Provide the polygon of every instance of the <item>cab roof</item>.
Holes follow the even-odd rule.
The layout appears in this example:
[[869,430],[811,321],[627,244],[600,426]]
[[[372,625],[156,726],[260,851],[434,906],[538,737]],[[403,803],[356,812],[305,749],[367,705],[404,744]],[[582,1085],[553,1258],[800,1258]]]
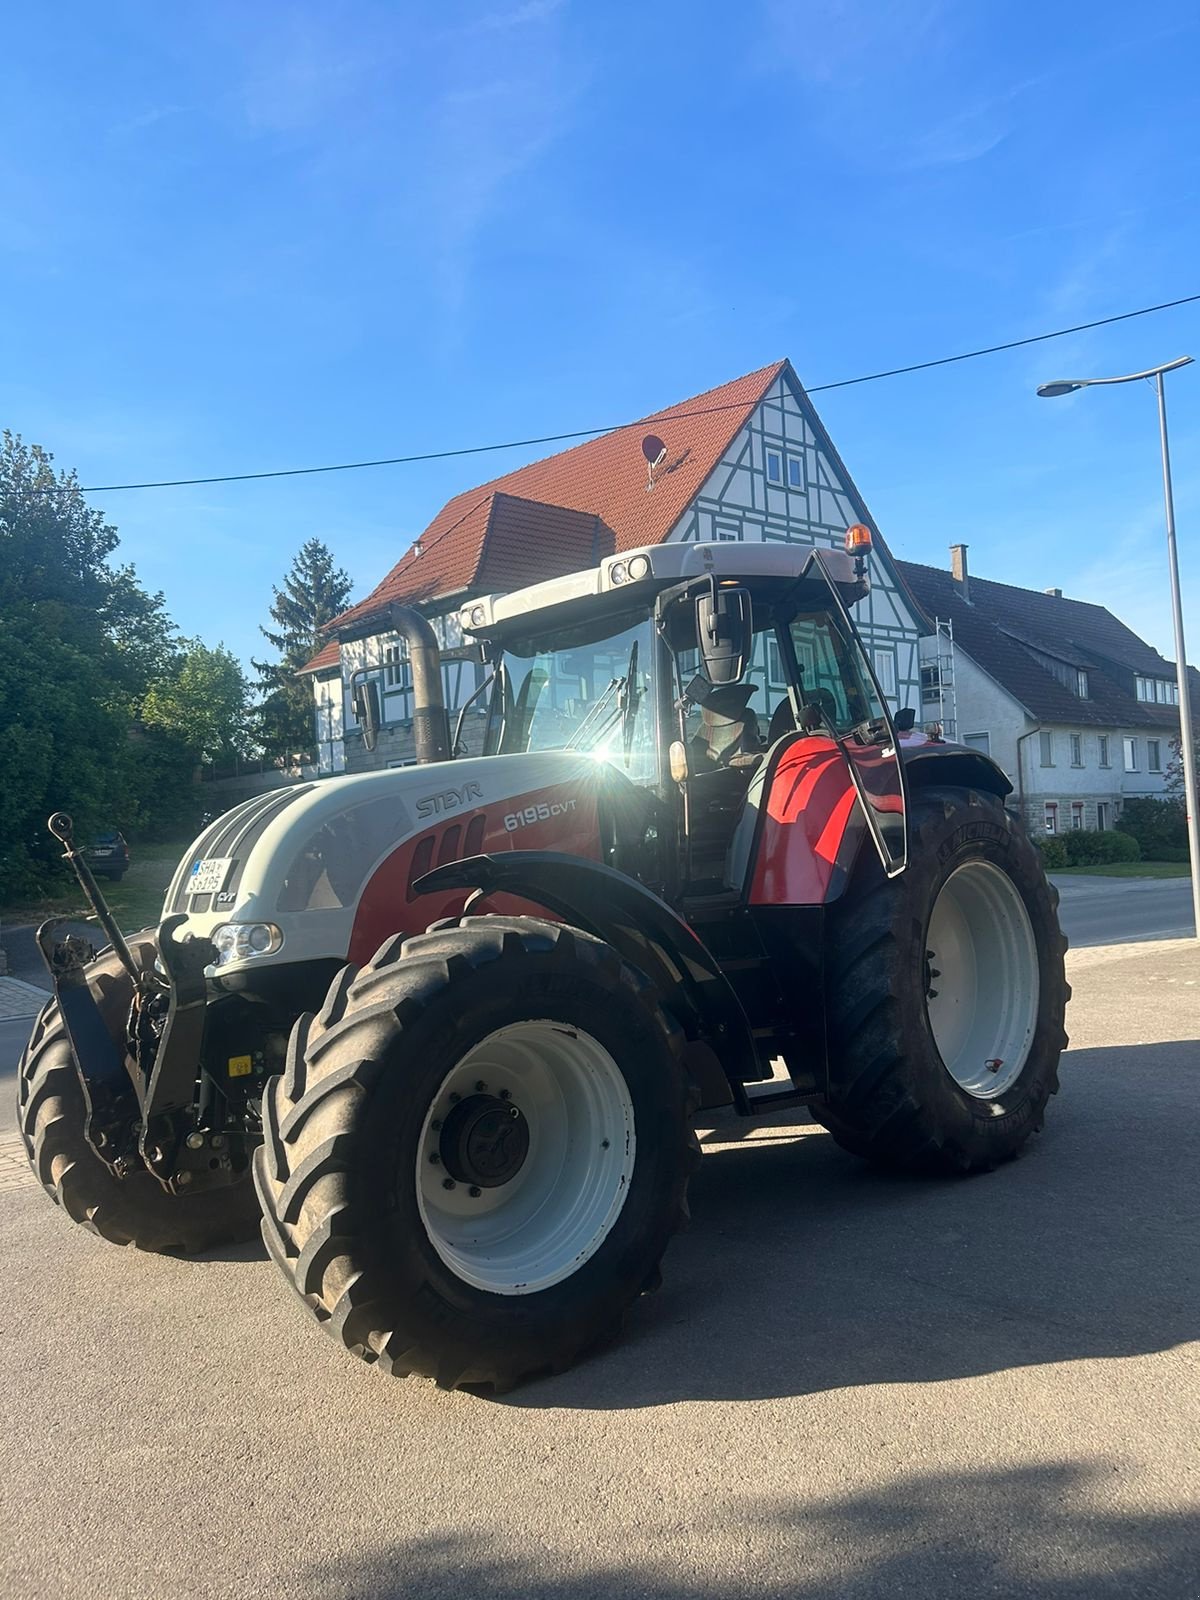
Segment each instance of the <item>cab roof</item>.
[[[722,542],[652,545],[622,553],[595,566],[513,591],[474,600],[460,608],[459,618],[463,631],[484,639],[505,636],[519,630],[525,636],[547,629],[651,607],[658,592],[689,581],[714,576],[719,580],[743,583],[753,591],[800,580],[813,561],[815,546]],[[865,585],[854,576],[851,560],[843,551],[821,549],[821,563],[848,605],[865,593]]]

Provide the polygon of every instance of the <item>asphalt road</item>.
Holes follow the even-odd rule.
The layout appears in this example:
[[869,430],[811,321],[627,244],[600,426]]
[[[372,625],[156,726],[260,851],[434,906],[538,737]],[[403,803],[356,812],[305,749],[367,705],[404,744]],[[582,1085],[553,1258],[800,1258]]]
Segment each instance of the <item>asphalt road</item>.
[[1060,894],[1059,918],[1073,948],[1190,936],[1194,931],[1190,879],[1148,879],[1050,875]]
[[[938,1183],[893,1180],[852,1161],[807,1123],[727,1124],[706,1138],[690,1230],[670,1249],[663,1291],[638,1303],[623,1342],[577,1369],[495,1401],[387,1379],[347,1358],[303,1313],[256,1248],[185,1263],[115,1250],[70,1224],[14,1162],[0,1189],[3,1510],[0,1514],[0,1590],[5,1596],[472,1597],[579,1600],[589,1597],[879,1597],[1037,1596],[1039,1600],[1194,1600],[1200,1592],[1200,1301],[1195,1121],[1200,1061],[1200,966],[1192,946],[1155,944],[1073,953],[1072,1046],[1046,1128],[1019,1162],[985,1177]],[[0,1030],[0,1063],[10,1062],[28,1024]]]

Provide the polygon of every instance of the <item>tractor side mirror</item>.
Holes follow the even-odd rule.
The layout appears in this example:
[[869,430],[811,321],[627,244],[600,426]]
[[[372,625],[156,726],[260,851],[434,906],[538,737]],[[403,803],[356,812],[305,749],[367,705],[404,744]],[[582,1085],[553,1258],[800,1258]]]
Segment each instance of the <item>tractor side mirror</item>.
[[752,646],[752,617],[750,595],[746,589],[735,586],[719,586],[714,577],[710,593],[699,596],[696,602],[696,632],[705,675],[713,686],[737,683],[742,678]]
[[915,724],[915,709],[908,707],[900,710],[893,716],[893,724],[898,732],[903,733],[911,731]]
[[375,750],[382,721],[378,683],[361,671],[355,673],[351,680],[351,700],[353,712],[362,732],[364,745],[368,752]]

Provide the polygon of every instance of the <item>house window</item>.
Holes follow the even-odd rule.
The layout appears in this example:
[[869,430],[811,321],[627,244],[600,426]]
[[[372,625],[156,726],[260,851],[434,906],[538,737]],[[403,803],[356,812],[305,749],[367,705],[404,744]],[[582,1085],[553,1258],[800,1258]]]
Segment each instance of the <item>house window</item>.
[[963,741],[966,746],[979,750],[985,754],[990,755],[990,734],[986,731],[965,734]]
[[896,676],[894,652],[890,649],[878,649],[873,652],[873,665],[881,690],[886,698],[894,699],[896,692]]
[[1053,754],[1053,734],[1047,730],[1039,733],[1040,765],[1044,767],[1050,767],[1054,765]]
[[1085,669],[1077,669],[1076,676],[1076,686],[1077,692],[1080,698],[1088,698],[1088,675]]
[[1099,765],[1103,768],[1110,767],[1109,740],[1108,736],[1099,736],[1098,740],[1099,748]]
[[1083,802],[1072,802],[1071,813],[1071,827],[1073,831],[1079,831],[1083,829],[1084,823],[1084,807]]
[[1044,808],[1044,828],[1046,833],[1052,835],[1058,832],[1057,818],[1058,807],[1056,802],[1046,802]]
[[1110,810],[1108,802],[1099,802],[1097,805],[1097,830],[1102,832],[1109,830],[1109,816]]
[[1161,742],[1157,739],[1148,739],[1147,744],[1147,763],[1148,771],[1155,773],[1161,772]]
[[802,490],[804,486],[803,463],[799,457],[789,456],[787,463],[787,471],[789,487]]
[[768,481],[775,483],[782,483],[782,459],[780,453],[773,451],[766,451],[766,470]]
[[1167,680],[1152,679],[1139,676],[1136,679],[1136,693],[1139,701],[1167,704],[1178,704],[1178,690],[1177,685]]
[[393,645],[385,648],[383,658],[385,686],[389,688],[403,687],[406,680],[406,663],[402,657],[400,645]]
[[1137,740],[1132,737],[1125,737],[1123,741],[1124,763],[1124,770],[1131,773],[1138,771],[1137,760]]
[[1082,735],[1073,732],[1070,736],[1070,758],[1072,767],[1082,767],[1083,763],[1082,742]]
[[738,542],[741,536],[739,528],[735,526],[716,524],[715,531],[717,540],[727,542]]

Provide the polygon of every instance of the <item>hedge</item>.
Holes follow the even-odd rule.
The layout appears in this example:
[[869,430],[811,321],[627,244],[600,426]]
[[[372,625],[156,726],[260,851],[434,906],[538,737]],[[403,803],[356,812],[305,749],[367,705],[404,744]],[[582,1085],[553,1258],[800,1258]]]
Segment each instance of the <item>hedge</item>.
[[1187,842],[1186,808],[1174,800],[1142,797],[1125,800],[1116,827],[1117,832],[1137,840],[1142,858],[1162,861],[1179,860],[1179,855],[1167,853],[1182,851],[1186,860]]
[[1141,860],[1141,853],[1136,840],[1127,835],[1115,832],[1096,832],[1081,830],[1073,830],[1067,834],[1038,836],[1036,842],[1041,853],[1045,870],[1051,871],[1067,866],[1104,865]]

